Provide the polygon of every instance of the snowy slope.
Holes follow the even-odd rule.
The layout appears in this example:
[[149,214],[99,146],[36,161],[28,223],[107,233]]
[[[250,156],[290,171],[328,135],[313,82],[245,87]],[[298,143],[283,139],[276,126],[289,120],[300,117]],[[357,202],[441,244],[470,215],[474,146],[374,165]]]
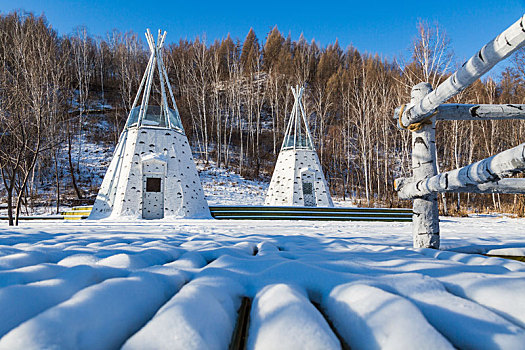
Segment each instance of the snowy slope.
[[248,180],[233,172],[217,167],[211,162],[207,167],[202,162],[198,162],[197,167],[205,195],[209,205],[263,205],[267,189],[269,184],[267,182]]
[[521,349],[525,341],[525,263],[463,252],[476,251],[481,253],[505,248],[505,252],[524,252],[523,219],[482,217],[477,218],[443,219],[441,226],[444,251],[411,248],[410,223],[346,222],[183,220],[177,223],[158,222],[120,223],[80,222],[30,222],[14,229],[0,223],[0,349],[26,349],[59,348],[98,349],[127,348],[226,349],[230,341],[242,296],[252,297],[248,343],[249,349],[335,349],[341,346],[331,327],[354,349],[448,349],[452,348],[491,349]]

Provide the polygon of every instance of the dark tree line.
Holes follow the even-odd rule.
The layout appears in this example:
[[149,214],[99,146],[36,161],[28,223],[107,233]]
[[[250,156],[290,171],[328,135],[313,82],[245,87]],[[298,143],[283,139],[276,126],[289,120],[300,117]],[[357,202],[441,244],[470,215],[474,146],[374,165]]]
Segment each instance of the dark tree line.
[[[271,175],[293,102],[290,86],[306,84],[305,106],[317,150],[333,195],[352,198],[362,205],[410,205],[398,201],[393,188],[393,179],[410,174],[410,134],[397,130],[393,115],[394,108],[409,101],[410,88],[421,81],[429,81],[436,87],[453,69],[453,55],[446,37],[438,26],[420,23],[413,42],[411,58],[404,60],[388,60],[361,52],[351,46],[343,50],[337,42],[321,48],[313,39],[310,43],[302,36],[296,41],[282,35],[276,26],[260,41],[252,28],[243,41],[226,37],[208,44],[204,39],[184,40],[165,46],[164,59],[187,134],[198,159],[232,169],[249,178]],[[96,141],[115,146],[126,119],[147,63],[149,53],[144,41],[135,33],[113,31],[103,38],[92,37],[85,28],[79,27],[72,34],[60,37],[43,18],[24,13],[12,13],[0,16],[0,165],[3,197],[14,222],[23,208],[39,202],[44,186],[53,196],[57,210],[63,199],[92,200],[97,188],[84,183],[81,175],[83,143]],[[523,122],[519,121],[438,123],[437,138],[439,166],[442,171],[465,165],[523,142]],[[525,103],[523,62],[525,55],[521,51],[497,80],[478,81],[454,100],[463,103]],[[444,210],[462,211],[468,208],[523,211],[521,196],[459,195],[443,195]]]

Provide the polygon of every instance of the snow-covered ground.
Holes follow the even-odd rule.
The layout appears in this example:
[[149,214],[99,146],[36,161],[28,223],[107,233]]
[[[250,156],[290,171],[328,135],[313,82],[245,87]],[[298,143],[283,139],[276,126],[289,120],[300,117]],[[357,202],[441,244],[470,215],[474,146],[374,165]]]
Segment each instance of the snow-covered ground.
[[[199,161],[197,167],[205,195],[209,205],[263,205],[268,188],[270,179],[269,177],[264,181],[251,180],[245,179],[238,174],[216,166],[215,162],[211,162],[206,167],[203,162]],[[349,207],[356,206],[355,201],[351,198],[344,199],[337,197],[332,197],[335,206],[340,207]]]
[[[129,349],[227,349],[237,320],[237,311],[244,296],[252,299],[247,344],[249,349],[339,349],[341,337],[352,349],[440,349],[444,348],[493,349],[525,349],[525,263],[479,254],[525,256],[525,220],[496,215],[464,218],[441,218],[442,250],[412,249],[410,223],[363,222],[183,220],[178,221],[102,222],[23,221],[19,227],[8,227],[6,222],[0,222],[0,349],[112,349],[122,347]],[[198,164],[200,177],[210,205],[259,205],[263,203],[268,183],[243,179],[238,175],[213,166]],[[101,181],[100,170],[93,173],[93,182]],[[104,156],[95,152],[88,159]]]
[[410,223],[350,222],[184,220],[177,222],[25,222],[13,229],[0,222],[0,349],[30,349],[53,348],[106,349],[119,348],[226,349],[230,341],[242,296],[252,297],[248,343],[249,349],[335,349],[341,346],[327,319],[352,349],[399,349],[464,348],[477,349],[523,349],[525,342],[525,263],[463,252],[469,252],[525,255],[524,219],[497,217],[443,218],[441,224],[443,250],[411,249]]
[[261,181],[248,180],[233,172],[217,167],[211,162],[207,167],[201,161],[197,165],[197,167],[205,195],[209,205],[263,205],[266,193],[269,183]]

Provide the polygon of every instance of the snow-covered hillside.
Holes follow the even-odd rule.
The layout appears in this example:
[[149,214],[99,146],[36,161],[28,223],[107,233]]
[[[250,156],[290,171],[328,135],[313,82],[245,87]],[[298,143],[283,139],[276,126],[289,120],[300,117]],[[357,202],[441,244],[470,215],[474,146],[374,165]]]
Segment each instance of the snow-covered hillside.
[[0,349],[76,348],[81,349],[113,349],[123,345],[127,349],[161,348],[192,349],[226,349],[231,339],[242,297],[252,298],[248,336],[248,349],[340,349],[339,340],[327,320],[350,347],[357,349],[400,348],[408,349],[489,348],[520,349],[525,342],[525,264],[517,261],[464,253],[473,251],[485,253],[498,248],[497,254],[525,254],[524,219],[482,217],[478,218],[443,219],[442,226],[443,251],[411,248],[410,223],[272,221],[182,220],[176,223],[158,222],[30,222],[16,228],[0,227]]
[[248,180],[235,173],[216,167],[212,162],[208,167],[199,162],[197,167],[205,195],[209,205],[263,205],[268,186],[267,182]]
[[[235,173],[219,167],[211,160],[207,166],[203,161],[198,160],[196,164],[206,197],[210,205],[234,205],[249,204],[258,205],[263,204],[268,185],[269,179],[268,182],[248,180]],[[113,155],[113,147],[89,142],[84,142],[82,145],[81,161],[80,162],[81,168],[80,177],[85,190],[92,189],[96,189],[100,186]],[[62,149],[61,166],[62,169],[67,169],[67,149]],[[73,146],[73,153],[75,160],[78,155],[79,142],[75,142]],[[66,185],[70,182],[69,175],[64,174]],[[96,193],[91,193],[91,196],[96,196]]]

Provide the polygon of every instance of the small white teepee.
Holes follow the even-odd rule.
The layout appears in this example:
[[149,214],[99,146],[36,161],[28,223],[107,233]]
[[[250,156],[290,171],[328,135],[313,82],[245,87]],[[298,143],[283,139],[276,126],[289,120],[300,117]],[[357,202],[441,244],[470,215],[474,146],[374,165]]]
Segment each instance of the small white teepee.
[[298,87],[292,89],[295,100],[283,142],[265,200],[265,205],[280,206],[333,207],[333,203],[328,188],[311,136],[308,126],[302,100],[304,89]]
[[[161,54],[161,50],[167,33],[159,30],[157,44],[148,28],[146,37],[151,53],[147,66],[125,127],[120,137],[112,160],[103,181],[92,210],[89,219],[95,219],[128,217],[136,219],[205,218],[211,217],[187,138],[185,134]],[[160,106],[149,105],[150,94],[156,70],[160,81]],[[166,86],[169,92],[172,108],[169,107],[166,91]],[[140,105],[137,104],[142,97]]]

